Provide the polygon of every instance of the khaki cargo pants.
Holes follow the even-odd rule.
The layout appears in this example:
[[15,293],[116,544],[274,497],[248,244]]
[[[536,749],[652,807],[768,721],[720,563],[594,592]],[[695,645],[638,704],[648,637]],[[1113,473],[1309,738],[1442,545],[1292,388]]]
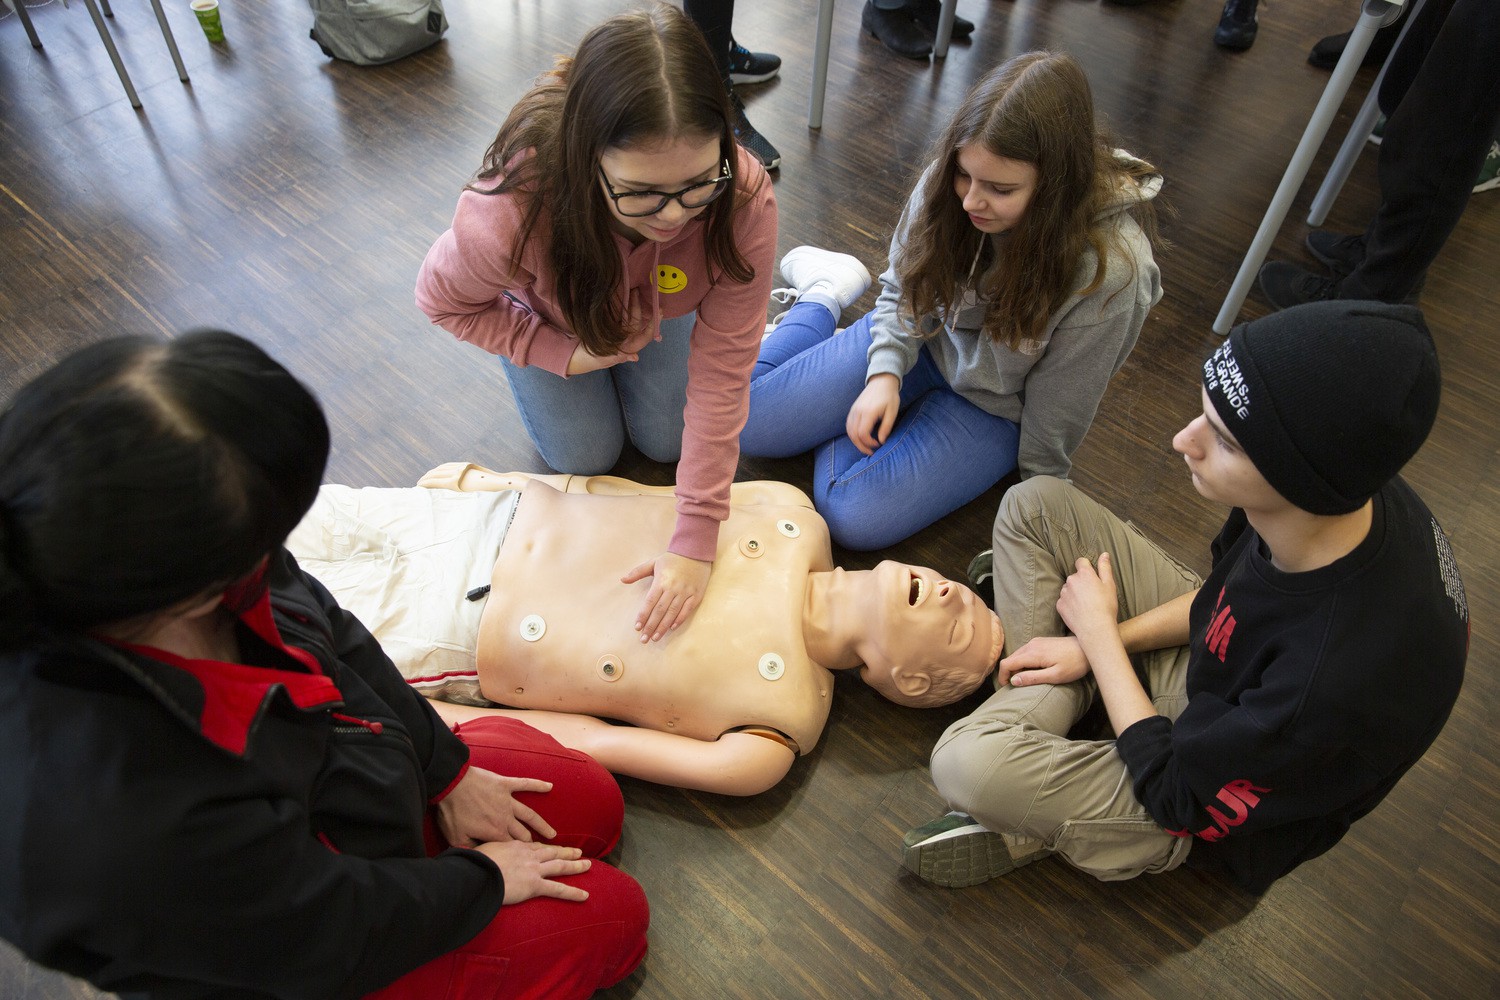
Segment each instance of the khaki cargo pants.
[[[1174,869],[1186,859],[1192,840],[1167,834],[1134,798],[1131,777],[1112,740],[1072,741],[1066,735],[1090,707],[1097,691],[1092,676],[1069,685],[1001,686],[971,715],[951,725],[933,749],[932,778],[952,809],[968,813],[989,830],[1042,839],[1050,850],[1100,879],[1115,880]],[[1005,654],[1009,655],[1033,637],[1067,634],[1055,606],[1062,586],[1080,556],[1094,561],[1102,551],[1112,553],[1122,621],[1196,588],[1201,581],[1128,524],[1066,482],[1049,477],[1034,477],[1007,491],[998,513],[993,536],[996,609],[1006,629]],[[1178,647],[1132,657],[1159,713],[1175,719],[1186,705],[1185,680],[1189,648]]]

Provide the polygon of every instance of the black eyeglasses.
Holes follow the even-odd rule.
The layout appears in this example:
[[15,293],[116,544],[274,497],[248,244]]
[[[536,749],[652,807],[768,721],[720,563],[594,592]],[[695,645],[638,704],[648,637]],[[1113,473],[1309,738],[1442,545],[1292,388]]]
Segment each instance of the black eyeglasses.
[[715,200],[725,191],[733,176],[726,158],[721,165],[721,175],[713,179],[697,183],[671,193],[652,190],[616,192],[601,165],[595,165],[610,197],[621,217],[644,217],[656,215],[664,209],[671,200],[676,200],[686,209],[695,209],[703,207]]

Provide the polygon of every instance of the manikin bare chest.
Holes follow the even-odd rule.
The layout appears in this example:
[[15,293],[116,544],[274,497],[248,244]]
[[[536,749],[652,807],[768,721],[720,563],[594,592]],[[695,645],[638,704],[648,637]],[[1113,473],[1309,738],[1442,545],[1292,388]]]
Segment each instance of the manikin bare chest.
[[827,524],[809,507],[765,504],[737,506],[721,529],[716,561],[703,602],[686,625],[656,643],[642,644],[632,625],[650,585],[650,579],[626,586],[618,581],[630,568],[664,551],[675,521],[674,499],[664,496],[600,496],[558,492],[541,482],[527,484],[495,568],[478,640],[479,683],[486,698],[509,706],[597,716],[708,741],[739,727],[766,726],[790,736],[805,754],[817,741],[829,712],[832,674],[807,658],[801,628],[808,573],[832,568]]

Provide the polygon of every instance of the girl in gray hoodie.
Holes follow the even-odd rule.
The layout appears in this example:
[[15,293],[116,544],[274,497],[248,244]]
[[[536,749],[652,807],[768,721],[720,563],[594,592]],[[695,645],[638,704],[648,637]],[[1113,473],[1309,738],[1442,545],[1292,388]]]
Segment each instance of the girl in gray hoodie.
[[780,262],[797,303],[765,339],[752,381],[749,419],[740,439],[743,454],[778,458],[815,451],[814,500],[840,546],[863,551],[895,544],[981,494],[1018,466],[1022,479],[1042,474],[1065,478],[1111,376],[1125,363],[1149,310],[1163,295],[1153,253],[1154,199],[1163,181],[1152,165],[1109,146],[1096,127],[1089,84],[1078,64],[1068,55],[1032,51],[1004,63],[975,85],[939,139],[897,225],[875,308],[835,338],[839,313],[867,289],[870,275],[855,257],[811,247],[794,248]]

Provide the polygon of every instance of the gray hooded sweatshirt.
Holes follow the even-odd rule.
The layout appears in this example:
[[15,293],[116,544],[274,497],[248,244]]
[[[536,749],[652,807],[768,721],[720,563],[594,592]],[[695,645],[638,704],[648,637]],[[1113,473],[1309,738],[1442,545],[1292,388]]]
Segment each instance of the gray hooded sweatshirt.
[[[1112,228],[1123,251],[1110,254],[1101,286],[1087,296],[1080,294],[1094,277],[1097,255],[1087,249],[1079,261],[1070,294],[1049,318],[1040,340],[1024,340],[1016,351],[992,341],[981,331],[987,303],[977,298],[972,281],[952,316],[924,316],[917,326],[932,333],[923,339],[897,314],[902,288],[893,263],[880,277],[882,288],[871,317],[872,344],[868,353],[867,379],[884,372],[902,378],[913,367],[924,343],[950,388],[981,409],[1020,424],[1019,468],[1022,478],[1045,474],[1067,479],[1075,451],[1084,438],[1111,377],[1124,365],[1151,307],[1162,298],[1160,275],[1148,240],[1129,210],[1156,197],[1163,182],[1159,173],[1139,179],[1122,181],[1117,200],[1097,216],[1095,226]],[[904,210],[891,243],[890,260],[898,261],[922,186],[919,182]],[[1141,162],[1119,149],[1115,156],[1121,163]]]

